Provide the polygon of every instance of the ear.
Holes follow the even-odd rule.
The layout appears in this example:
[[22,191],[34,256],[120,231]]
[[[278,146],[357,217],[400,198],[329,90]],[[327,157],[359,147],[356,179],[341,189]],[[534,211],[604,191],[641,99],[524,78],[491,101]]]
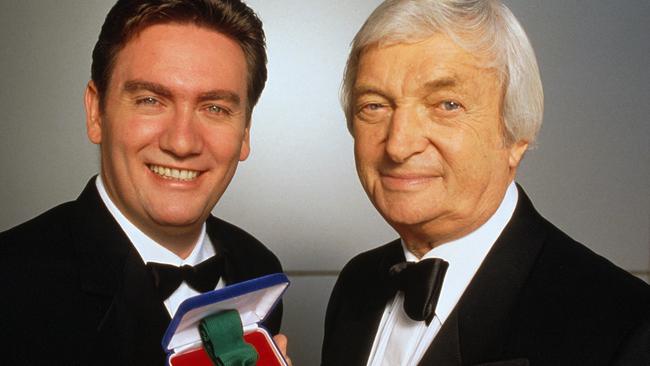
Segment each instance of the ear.
[[509,165],[511,169],[516,169],[520,163],[527,150],[529,145],[528,141],[521,140],[512,144],[509,148]]
[[250,123],[248,128],[247,126],[244,131],[244,135],[243,137],[242,144],[240,152],[239,161],[243,161],[247,159],[250,153]]
[[93,81],[89,81],[85,90],[84,100],[86,115],[86,119],[87,135],[90,141],[95,144],[100,144],[102,139],[101,127],[102,129],[101,113],[99,103],[99,95],[96,87]]

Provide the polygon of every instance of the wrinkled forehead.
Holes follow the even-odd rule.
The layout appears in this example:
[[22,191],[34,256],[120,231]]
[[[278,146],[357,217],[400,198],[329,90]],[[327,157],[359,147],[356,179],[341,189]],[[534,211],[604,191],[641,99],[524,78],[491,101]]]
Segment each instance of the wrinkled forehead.
[[[492,68],[500,71],[504,68],[505,61],[497,43],[496,36],[482,31],[470,31],[460,28],[454,28],[447,30],[430,30],[408,33],[387,33],[377,40],[361,48],[359,54],[360,58],[368,49],[389,47],[396,44],[415,45],[431,39],[448,40],[456,46],[475,57],[479,62],[480,66],[487,69]],[[434,48],[439,44],[434,42],[428,46]]]
[[466,43],[462,43],[445,33],[437,32],[425,38],[394,39],[387,38],[363,48],[359,56],[356,74],[351,86],[355,88],[369,78],[381,78],[385,80],[407,78],[416,83],[438,80],[442,83],[452,80],[457,82],[472,79],[481,79],[488,75],[495,76],[499,85],[503,81],[498,69],[494,67],[494,58],[492,54],[481,49],[468,47]]

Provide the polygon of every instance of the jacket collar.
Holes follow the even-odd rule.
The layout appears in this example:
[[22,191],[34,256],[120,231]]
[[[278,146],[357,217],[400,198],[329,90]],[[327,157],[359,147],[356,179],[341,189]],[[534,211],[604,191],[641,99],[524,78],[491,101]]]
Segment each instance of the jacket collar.
[[73,227],[76,255],[80,271],[79,276],[81,291],[104,299],[108,309],[97,328],[97,339],[92,355],[104,355],[104,361],[110,360],[116,364],[132,364],[136,361],[144,361],[149,364],[154,360],[164,361],[161,344],[162,335],[171,319],[157,293],[142,260],[118,224],[107,210],[97,192],[94,179],[91,179],[77,200],[77,209],[74,214]]
[[472,281],[438,334],[420,364],[470,365],[491,360],[500,360],[509,331],[509,316],[517,305],[517,300],[541,250],[545,235],[542,220],[522,188],[518,185],[519,199],[512,218],[486,257]]
[[350,300],[345,302],[351,306],[350,312],[341,319],[346,322],[342,328],[345,332],[344,339],[338,339],[334,341],[343,345],[336,349],[346,349],[345,354],[333,354],[329,355],[333,364],[341,364],[360,365],[365,364],[369,357],[379,324],[387,302],[395,295],[396,289],[390,285],[389,267],[405,260],[400,240],[398,239],[378,249],[380,255],[368,266],[364,266],[363,271],[346,278],[346,281],[357,282],[348,287],[354,289],[354,293],[346,293],[345,296],[349,296]]
[[80,270],[80,283],[82,290],[99,295],[113,296],[120,283],[123,273],[125,260],[132,249],[131,243],[104,205],[97,191],[94,177],[88,183],[76,201],[77,205],[72,222],[75,227],[71,230],[74,234],[75,248]]

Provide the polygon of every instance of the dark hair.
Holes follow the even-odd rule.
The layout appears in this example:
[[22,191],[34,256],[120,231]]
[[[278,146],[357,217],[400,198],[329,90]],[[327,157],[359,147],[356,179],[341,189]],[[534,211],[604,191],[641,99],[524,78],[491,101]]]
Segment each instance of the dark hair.
[[152,25],[169,23],[192,24],[214,30],[231,38],[239,44],[245,54],[247,65],[247,79],[248,117],[259,99],[267,79],[265,40],[262,23],[252,9],[239,0],[118,0],[107,15],[92,55],[91,77],[99,93],[100,107],[103,111],[106,92],[112,73],[117,55],[134,36],[144,29]]

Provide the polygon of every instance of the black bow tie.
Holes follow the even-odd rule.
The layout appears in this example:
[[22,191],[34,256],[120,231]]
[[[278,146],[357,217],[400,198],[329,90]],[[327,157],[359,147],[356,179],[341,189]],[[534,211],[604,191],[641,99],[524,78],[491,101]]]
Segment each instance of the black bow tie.
[[223,260],[221,256],[216,255],[194,266],[185,265],[180,267],[171,265],[152,262],[146,264],[153,277],[155,286],[163,300],[167,299],[180,285],[184,281],[192,288],[201,293],[214,290],[222,274]]
[[437,258],[430,258],[416,262],[403,262],[393,265],[390,269],[390,274],[398,290],[404,291],[404,309],[407,315],[412,319],[418,321],[424,320],[428,326],[435,315],[435,310],[442,286],[443,281],[448,265],[447,261]]

